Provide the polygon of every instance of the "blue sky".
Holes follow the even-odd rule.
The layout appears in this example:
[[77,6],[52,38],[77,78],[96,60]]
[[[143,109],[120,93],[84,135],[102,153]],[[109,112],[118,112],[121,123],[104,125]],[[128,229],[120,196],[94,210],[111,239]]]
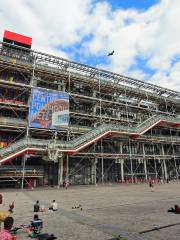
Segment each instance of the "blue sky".
[[[142,10],[146,10],[147,9],[155,4],[156,4],[160,1],[158,0],[108,0],[107,2],[109,2],[110,6],[111,4],[113,10],[120,9],[118,8],[126,9],[133,8]],[[97,0],[96,2],[102,2],[101,0]]]
[[[179,42],[180,36],[180,13],[179,15],[180,4],[180,0],[74,0],[53,0],[53,5],[51,0],[21,0],[17,1],[7,0],[1,0],[0,9],[0,33],[2,37],[5,29],[29,36],[33,37],[33,49],[53,54],[93,66],[116,72],[125,75],[173,89],[180,90],[180,46]],[[115,50],[114,56],[107,57],[108,52]]]
[[[72,56],[73,59],[79,62],[83,62],[84,64],[88,64],[94,66],[99,66],[108,64],[110,60],[109,59],[106,55],[107,51],[105,54],[97,56],[90,55],[85,57],[86,58],[82,58],[82,52],[80,51],[79,50],[84,41],[87,41],[93,38],[92,34],[89,35],[86,35],[80,42],[70,46],[64,47],[59,46],[58,48],[62,50],[67,53],[67,54]],[[102,2],[107,3],[108,3],[110,8],[112,8],[112,11],[121,10],[127,10],[132,9],[140,11],[145,11],[154,5],[158,4],[160,0],[103,0],[105,1],[99,0],[94,0],[93,3],[93,7],[97,4],[101,4]],[[146,59],[137,56],[136,61],[133,65],[129,66],[129,70],[138,69],[136,68],[141,69],[146,73],[149,75],[155,74],[156,70],[148,67],[146,64],[147,63]],[[126,23],[131,22],[126,20]],[[113,47],[112,45],[112,49],[113,51]]]

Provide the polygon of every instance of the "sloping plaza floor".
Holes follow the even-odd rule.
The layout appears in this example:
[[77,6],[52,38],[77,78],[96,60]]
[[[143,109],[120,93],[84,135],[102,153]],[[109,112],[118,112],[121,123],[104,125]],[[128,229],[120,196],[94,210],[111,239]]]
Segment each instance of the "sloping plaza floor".
[[[59,209],[56,213],[47,211],[39,214],[43,220],[44,224],[43,232],[54,233],[60,240],[106,240],[113,239],[113,236],[119,235],[124,236],[129,240],[142,239],[171,240],[180,239],[180,224],[175,226],[170,227],[143,234],[138,233],[142,231],[154,228],[154,225],[161,226],[176,223],[180,223],[180,215],[167,212],[167,209],[176,204],[180,204],[180,182],[173,182],[155,185],[155,192],[151,192],[147,184],[137,185],[118,185],[90,186],[71,186],[68,190],[53,188],[39,188],[32,190],[0,190],[4,198],[4,204],[0,206],[0,210],[6,210],[11,201],[15,201],[15,210],[13,215],[15,220],[15,225],[28,224],[33,217],[33,203],[37,200],[47,208],[54,198],[58,203]],[[17,235],[17,239],[21,240],[28,239],[26,233],[20,230]],[[71,209],[77,205],[82,204],[82,211],[79,209]]]

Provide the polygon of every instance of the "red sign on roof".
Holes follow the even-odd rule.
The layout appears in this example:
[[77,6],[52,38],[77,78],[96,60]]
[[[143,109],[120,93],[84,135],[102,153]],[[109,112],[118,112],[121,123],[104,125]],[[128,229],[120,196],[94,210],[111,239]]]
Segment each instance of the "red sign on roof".
[[4,34],[4,38],[10,40],[14,41],[27,45],[31,46],[32,44],[32,38],[19,34],[5,30]]

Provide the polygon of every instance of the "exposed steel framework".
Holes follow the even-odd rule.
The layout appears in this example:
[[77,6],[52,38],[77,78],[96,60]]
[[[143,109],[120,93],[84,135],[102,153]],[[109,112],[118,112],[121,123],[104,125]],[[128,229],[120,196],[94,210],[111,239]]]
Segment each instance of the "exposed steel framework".
[[[99,69],[58,57],[5,43],[0,43],[0,106],[1,110],[0,127],[4,136],[13,136],[6,146],[0,150],[0,163],[5,164],[0,171],[0,179],[17,181],[20,175],[15,175],[10,178],[6,179],[4,175],[5,167],[14,168],[21,173],[21,178],[28,180],[36,177],[39,184],[62,184],[65,179],[74,184],[78,183],[93,184],[98,182],[141,181],[146,180],[151,177],[157,179],[179,178],[180,166],[180,133],[179,129],[180,123],[180,92],[165,88],[107,71]],[[70,121],[69,128],[56,130],[28,128],[28,111],[33,87],[39,87],[67,92],[70,97]],[[26,174],[32,172],[31,176]],[[23,188],[24,181],[21,180]]]

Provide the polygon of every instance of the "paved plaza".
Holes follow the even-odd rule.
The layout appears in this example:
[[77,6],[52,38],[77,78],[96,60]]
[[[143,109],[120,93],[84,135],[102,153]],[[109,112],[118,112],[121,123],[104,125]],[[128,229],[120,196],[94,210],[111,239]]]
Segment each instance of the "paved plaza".
[[[180,224],[170,227],[143,234],[139,234],[139,232],[153,228],[156,226],[162,226],[176,223],[180,223],[180,215],[169,213],[166,210],[175,204],[180,204],[180,183],[176,182],[165,184],[155,185],[155,192],[151,192],[147,184],[137,185],[115,185],[93,186],[71,186],[68,190],[53,188],[29,190],[0,190],[4,197],[4,205],[0,208],[6,210],[10,201],[15,200],[15,209],[14,213],[15,225],[28,224],[33,217],[33,205],[36,199],[47,208],[53,199],[57,200],[59,208],[58,212],[51,212],[47,211],[39,214],[43,220],[44,224],[43,232],[54,233],[60,240],[109,240],[118,235],[125,237],[129,240],[142,239],[170,240],[180,239]],[[20,230],[17,235],[17,239],[21,240],[28,239],[26,233]],[[83,208],[72,209],[72,207],[78,206],[80,203]]]

